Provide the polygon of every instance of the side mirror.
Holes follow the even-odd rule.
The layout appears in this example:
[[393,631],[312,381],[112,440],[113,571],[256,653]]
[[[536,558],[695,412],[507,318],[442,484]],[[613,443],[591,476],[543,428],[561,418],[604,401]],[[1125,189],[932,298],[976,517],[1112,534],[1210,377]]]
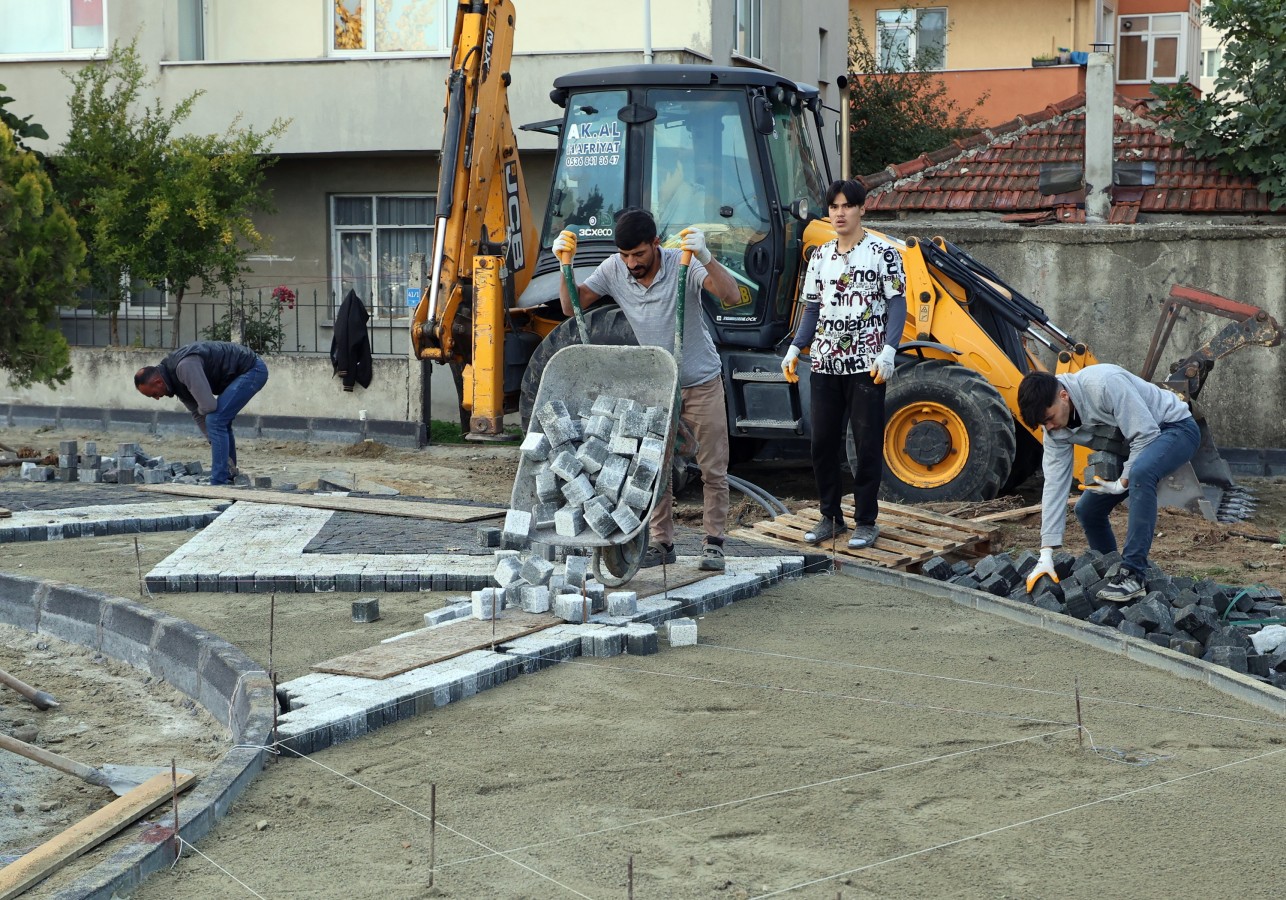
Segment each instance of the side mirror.
[[789,206],[789,211],[793,218],[806,224],[815,217],[809,207],[809,201],[805,198],[793,200]]
[[771,104],[767,98],[761,95],[753,98],[752,109],[753,123],[756,130],[760,135],[771,136],[775,131],[775,123]]

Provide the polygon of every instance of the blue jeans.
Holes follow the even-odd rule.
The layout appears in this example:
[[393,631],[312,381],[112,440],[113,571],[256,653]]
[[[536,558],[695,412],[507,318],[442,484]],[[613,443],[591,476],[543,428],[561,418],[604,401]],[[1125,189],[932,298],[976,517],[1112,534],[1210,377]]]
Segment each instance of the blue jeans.
[[1200,437],[1199,426],[1191,417],[1177,423],[1162,425],[1160,435],[1140,452],[1131,469],[1127,493],[1116,495],[1087,490],[1076,504],[1075,511],[1084,531],[1090,548],[1106,554],[1118,548],[1109,520],[1109,512],[1128,497],[1130,502],[1125,546],[1122,555],[1123,564],[1142,576],[1148,569],[1148,555],[1155,533],[1157,517],[1157,486],[1160,480],[1191,459],[1198,448]]
[[211,485],[230,484],[229,463],[236,464],[236,450],[232,424],[235,417],[264,386],[268,378],[268,369],[262,359],[258,359],[251,369],[234,379],[222,393],[218,395],[216,409],[205,417],[206,430],[212,448]]

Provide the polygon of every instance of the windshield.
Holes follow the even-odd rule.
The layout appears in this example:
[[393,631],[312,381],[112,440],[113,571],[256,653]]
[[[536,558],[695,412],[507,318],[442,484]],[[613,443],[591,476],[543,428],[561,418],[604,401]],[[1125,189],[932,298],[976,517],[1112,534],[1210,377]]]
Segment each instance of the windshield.
[[660,237],[667,246],[677,246],[679,231],[696,224],[705,232],[711,252],[733,276],[740,288],[740,302],[720,310],[742,309],[751,311],[760,286],[746,272],[746,250],[769,235],[771,227],[758,158],[754,154],[746,98],[743,90],[654,89],[648,92],[648,105],[656,111],[656,117],[647,126],[649,153],[642,195],[655,216]]
[[814,213],[825,215],[824,199],[826,187],[814,141],[803,106],[792,106],[786,102],[774,101],[773,109],[776,120],[776,134],[767,142],[773,159],[773,170],[775,174],[780,202],[786,206],[799,199],[806,199]]
[[558,161],[544,228],[544,245],[549,246],[557,233],[565,229],[574,231],[581,238],[611,238],[613,234],[613,216],[625,206],[625,176],[626,172],[625,127],[618,117],[618,112],[628,101],[624,90],[578,93],[567,115],[561,155]]

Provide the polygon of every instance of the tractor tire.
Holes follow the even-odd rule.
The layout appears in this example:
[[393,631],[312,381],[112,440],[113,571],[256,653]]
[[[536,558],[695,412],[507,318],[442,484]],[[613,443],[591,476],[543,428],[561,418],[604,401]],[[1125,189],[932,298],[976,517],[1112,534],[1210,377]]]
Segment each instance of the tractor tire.
[[1041,467],[1043,456],[1043,445],[1015,421],[1016,451],[1009,477],[1001,488],[999,496],[1003,496],[1015,493]]
[[[979,373],[959,365],[939,360],[926,360],[899,367],[886,393],[886,423],[884,439],[884,474],[879,497],[893,502],[978,501],[993,499],[1010,477],[1017,449],[1013,417],[1000,394]],[[854,458],[849,435],[850,466]]]
[[[577,326],[574,318],[568,318],[553,329],[537,347],[530,359],[521,383],[520,414],[524,432],[529,428],[538,389],[545,368],[554,354],[566,347],[581,343]],[[584,314],[591,344],[614,346],[637,346],[637,340],[628,321],[619,308],[614,305],[594,308]]]

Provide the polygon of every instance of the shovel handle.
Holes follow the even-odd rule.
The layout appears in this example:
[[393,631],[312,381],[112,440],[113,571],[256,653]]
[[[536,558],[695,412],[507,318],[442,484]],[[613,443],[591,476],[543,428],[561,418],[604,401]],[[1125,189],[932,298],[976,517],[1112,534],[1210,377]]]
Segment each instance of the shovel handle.
[[4,670],[0,668],[0,683],[6,685],[28,699],[40,710],[45,710],[59,706],[58,702],[48,693],[37,690]]
[[0,734],[0,748],[17,754],[31,760],[79,778],[95,786],[108,786],[106,777],[97,769],[27,743],[7,735]]
[[573,266],[569,263],[563,263],[561,269],[575,317],[580,338],[583,345],[590,345],[589,334],[579,299],[579,293],[575,281]]

